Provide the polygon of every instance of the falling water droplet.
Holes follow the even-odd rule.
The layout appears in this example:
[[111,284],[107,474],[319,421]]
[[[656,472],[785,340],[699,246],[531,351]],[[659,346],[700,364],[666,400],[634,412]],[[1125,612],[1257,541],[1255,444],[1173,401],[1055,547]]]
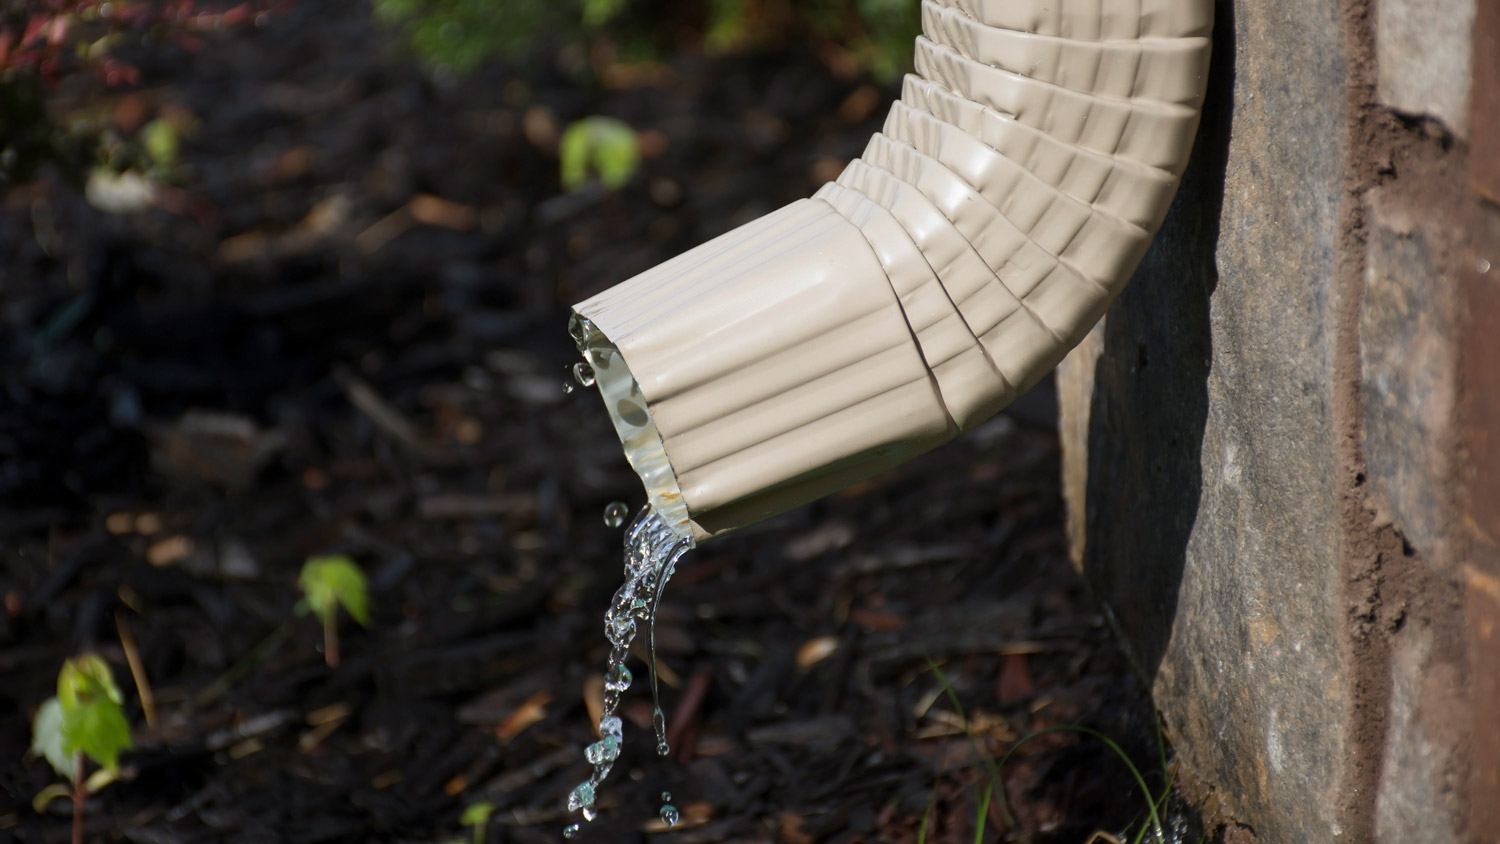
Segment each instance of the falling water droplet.
[[569,381],[564,381],[562,385],[562,390],[565,396],[575,392],[575,386],[573,382]]
[[670,751],[670,747],[666,739],[666,728],[664,715],[659,706],[653,709],[653,727],[657,742],[657,751],[659,756],[667,756]]
[[596,378],[595,372],[590,364],[586,362],[579,362],[574,364],[573,369],[574,378],[582,387],[589,387],[594,385]]
[[660,819],[666,826],[671,827],[675,826],[678,822],[680,817],[678,809],[670,803],[664,803],[660,810]]
[[613,761],[619,757],[619,739],[611,735],[607,735],[597,742],[588,746],[585,751],[585,757],[590,764],[598,766]]
[[622,692],[628,688],[633,678],[632,674],[626,666],[620,664],[612,667],[606,677],[606,688],[617,693]]
[[568,800],[568,811],[576,811],[592,806],[595,798],[594,787],[590,781],[581,782],[569,795]]
[[563,836],[568,839],[574,838],[578,833],[580,829],[580,823],[574,823],[565,827],[563,831]]
[[619,528],[624,524],[628,514],[628,508],[626,504],[618,500],[607,505],[604,511],[603,516],[604,524],[610,528]]
[[581,810],[582,817],[587,821],[592,822],[597,816],[597,810],[592,806],[584,806]]

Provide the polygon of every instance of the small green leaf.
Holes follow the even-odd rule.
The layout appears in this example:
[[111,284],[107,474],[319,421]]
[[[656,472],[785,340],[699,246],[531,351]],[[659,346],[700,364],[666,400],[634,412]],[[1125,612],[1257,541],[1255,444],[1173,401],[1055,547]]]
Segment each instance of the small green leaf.
[[141,130],[141,139],[147,153],[153,162],[160,167],[169,167],[177,162],[180,151],[180,137],[176,128],[168,121],[158,118],[145,125]]
[[480,801],[467,806],[461,816],[460,823],[465,826],[482,826],[486,824],[496,807],[491,803],[486,801]]
[[346,556],[309,557],[302,569],[299,581],[308,605],[326,625],[331,623],[337,607],[341,604],[353,619],[363,626],[369,626],[367,582],[364,573],[353,560]]
[[31,749],[34,754],[47,760],[58,774],[71,780],[76,774],[75,760],[72,754],[64,750],[63,722],[64,717],[61,703],[57,697],[52,697],[42,704],[37,711],[33,724],[33,736]]
[[79,708],[65,719],[65,748],[71,752],[82,751],[97,764],[111,772],[118,771],[118,754],[132,746],[129,725],[119,705],[102,699],[92,705]]
[[[119,752],[132,747],[129,725],[121,707],[122,697],[107,663],[97,655],[88,654],[66,661],[59,675],[57,699],[61,713],[61,751],[69,758],[80,751],[106,770],[117,773]],[[50,755],[54,768],[62,771]],[[66,776],[72,777],[74,772],[66,772]]]
[[33,798],[32,805],[35,812],[41,814],[45,812],[49,804],[54,800],[71,796],[73,790],[70,786],[59,783],[55,783],[44,788]]
[[572,123],[565,131],[560,141],[559,151],[562,183],[566,190],[575,191],[584,186],[591,172],[596,173],[605,187],[614,190],[623,186],[634,174],[639,163],[639,143],[635,131],[621,120],[593,115]]
[[96,794],[105,787],[119,779],[119,771],[102,768],[95,771],[85,779],[85,788],[88,794]]

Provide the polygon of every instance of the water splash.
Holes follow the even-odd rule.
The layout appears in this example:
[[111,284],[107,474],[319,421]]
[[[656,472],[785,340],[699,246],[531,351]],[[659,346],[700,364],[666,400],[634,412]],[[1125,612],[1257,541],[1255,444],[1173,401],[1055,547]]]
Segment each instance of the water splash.
[[654,639],[654,619],[666,583],[675,571],[676,563],[692,546],[692,542],[667,526],[648,505],[641,509],[626,531],[624,542],[624,583],[615,594],[605,618],[605,632],[610,645],[599,730],[601,739],[585,748],[585,758],[594,768],[589,778],[575,787],[568,797],[568,810],[580,813],[585,820],[592,821],[596,815],[595,804],[599,787],[608,775],[619,755],[623,736],[623,724],[616,712],[622,695],[634,680],[624,663],[641,624],[648,629],[650,678],[655,706],[653,719],[659,753],[666,754],[665,721],[660,709]]

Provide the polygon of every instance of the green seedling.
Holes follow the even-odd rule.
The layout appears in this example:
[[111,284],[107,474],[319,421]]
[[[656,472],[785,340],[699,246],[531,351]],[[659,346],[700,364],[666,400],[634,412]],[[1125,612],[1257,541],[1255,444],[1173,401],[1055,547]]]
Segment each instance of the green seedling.
[[591,173],[596,174],[603,185],[610,190],[616,190],[629,181],[636,171],[640,158],[638,138],[635,131],[622,121],[613,118],[594,116],[575,121],[567,128],[561,138],[559,149],[562,186],[569,191],[576,191],[586,184]]
[[[34,809],[41,813],[54,798],[71,795],[73,802],[73,843],[82,842],[82,811],[87,794],[96,792],[119,777],[119,754],[132,746],[130,728],[122,708],[122,696],[105,661],[97,655],[86,654],[64,662],[58,678],[57,695],[42,704],[34,718],[31,751],[49,762],[58,774],[70,781],[71,785],[55,784],[42,790],[33,800]],[[86,760],[91,760],[100,768],[92,775],[85,777]]]
[[364,627],[369,627],[367,582],[364,573],[353,560],[346,556],[309,557],[303,567],[298,581],[305,597],[298,605],[299,614],[310,610],[318,616],[323,626],[325,663],[332,668],[339,665],[337,610],[341,605],[354,620]]
[[[976,813],[974,843],[981,844],[990,803],[997,792],[1001,812],[1007,825],[1014,830],[1016,822],[1009,808],[1000,774],[1006,764],[1017,750],[1031,740],[1047,733],[1070,732],[1098,739],[1122,761],[1144,795],[1149,821],[1141,825],[1131,840],[1132,844],[1141,844],[1149,833],[1158,844],[1165,844],[1166,839],[1160,816],[1171,794],[1172,780],[1167,776],[1160,795],[1153,794],[1141,772],[1119,745],[1107,735],[1086,726],[1071,724],[1059,724],[1036,730],[1018,739],[997,763],[989,753],[980,748],[968,726],[969,722],[952,686],[936,663],[929,657],[927,661],[944,692],[945,696],[958,715],[975,756],[984,764],[987,770],[986,786],[981,793]],[[1155,724],[1158,748],[1163,771],[1167,770],[1165,743],[1158,720]],[[1103,841],[1124,844],[1108,833],[1095,833],[1087,844]],[[928,820],[924,815],[922,833]]]
[[[1140,844],[1150,832],[1157,844],[1166,844],[1167,839],[1160,819],[1159,808],[1164,806],[1170,794],[1170,780],[1160,797],[1154,797],[1141,772],[1117,743],[1103,733],[1088,727],[1072,724],[1058,724],[1031,732],[1018,740],[1002,758],[999,765],[1002,769],[1016,750],[1029,741],[1044,734],[1055,732],[1070,732],[1095,738],[1104,743],[1124,764],[1144,795],[1150,824],[1143,824],[1131,841],[1135,844]],[[1014,826],[1014,820],[1009,811],[1002,787],[1000,796],[1002,809],[1008,824]]]
[[[986,825],[987,815],[993,792],[999,780],[1000,766],[996,765],[992,756],[979,746],[969,726],[970,722],[951,684],[933,659],[928,656],[927,661],[943,690],[946,697],[958,716],[963,727],[965,736],[975,757],[983,763],[987,769],[986,786],[982,792],[976,811],[974,844],[981,844]],[[1008,819],[1007,821],[1014,828],[1014,823]]]
[[490,817],[496,809],[492,802],[482,801],[467,805],[459,820],[462,825],[472,827],[472,844],[484,844],[485,838],[485,831]]

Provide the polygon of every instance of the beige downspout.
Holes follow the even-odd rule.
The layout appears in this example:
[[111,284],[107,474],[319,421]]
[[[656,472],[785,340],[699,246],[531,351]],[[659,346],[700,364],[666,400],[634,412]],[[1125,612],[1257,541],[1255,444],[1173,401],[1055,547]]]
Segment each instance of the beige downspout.
[[798,506],[931,449],[990,417],[1047,373],[1092,328],[1135,269],[1169,206],[1194,137],[1208,64],[1212,0],[924,0],[914,73],[864,154],[816,194],[736,229],[575,306],[573,333],[593,365],[612,420],[653,505],[668,523],[702,541]]

